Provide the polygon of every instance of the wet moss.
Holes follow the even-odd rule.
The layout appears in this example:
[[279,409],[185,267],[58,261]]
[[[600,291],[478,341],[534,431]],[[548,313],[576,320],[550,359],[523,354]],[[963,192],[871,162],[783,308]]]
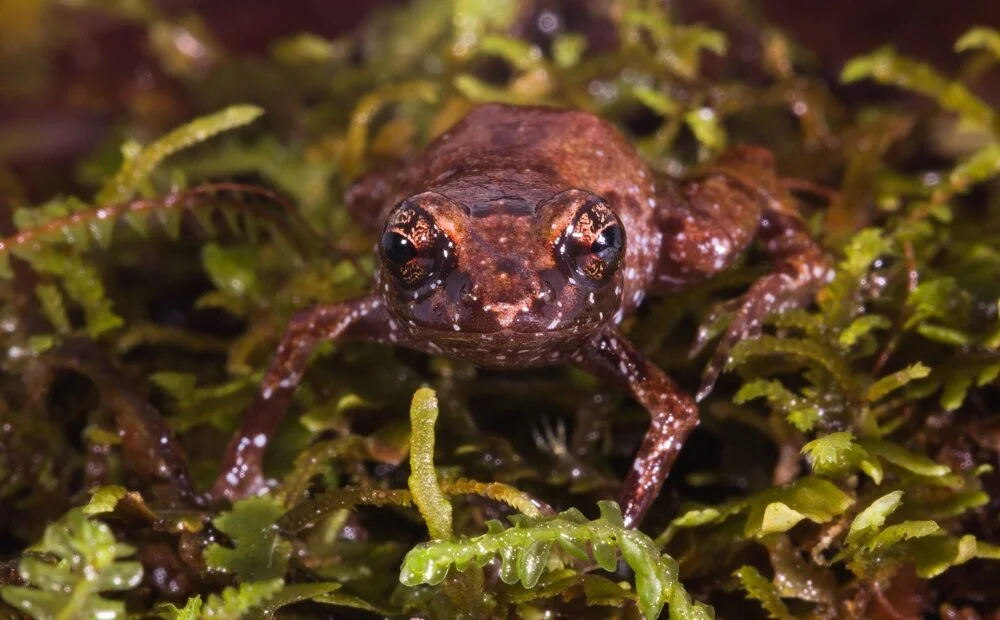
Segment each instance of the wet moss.
[[[265,617],[281,611],[317,618],[340,612],[434,617],[669,614],[675,618],[725,616],[827,617],[998,609],[1000,478],[992,469],[1000,449],[1000,115],[965,82],[1000,59],[1000,33],[977,27],[956,43],[967,69],[953,79],[885,47],[848,63],[836,83],[815,72],[807,51],[759,20],[747,20],[754,67],[736,57],[724,33],[676,21],[655,3],[622,0],[606,13],[580,15],[540,34],[530,2],[419,0],[372,14],[366,24],[336,40],[305,34],[278,40],[262,55],[227,51],[198,17],[162,14],[154,3],[78,2],[74,10],[129,24],[150,39],[151,84],[119,108],[108,143],[73,161],[77,179],[38,187],[22,166],[0,166],[4,237],[0,243],[0,314],[5,354],[0,385],[0,552],[5,609],[43,619],[99,610],[107,617]],[[484,100],[593,110],[622,127],[654,169],[678,175],[738,142],[756,142],[773,149],[818,238],[838,261],[835,277],[808,309],[771,317],[762,338],[737,345],[721,382],[702,407],[703,420],[640,533],[626,530],[610,502],[647,421],[636,405],[570,368],[522,374],[482,372],[451,361],[366,344],[320,348],[269,455],[268,472],[280,481],[272,495],[227,506],[206,503],[200,493],[218,473],[221,446],[234,431],[286,322],[301,307],[356,296],[371,284],[371,236],[347,213],[342,194],[361,174],[405,158]],[[721,332],[727,316],[713,310],[758,276],[763,265],[753,251],[737,269],[666,299],[652,299],[625,326],[639,347],[692,390],[706,358],[686,355],[700,324],[706,337]],[[52,4],[0,3],[0,70],[21,58],[38,79],[0,86],[0,96],[18,97],[49,79],[76,79],[46,71],[67,39],[38,35],[62,17]],[[841,97],[844,83],[881,83],[909,99]],[[413,437],[405,417],[415,392]]]

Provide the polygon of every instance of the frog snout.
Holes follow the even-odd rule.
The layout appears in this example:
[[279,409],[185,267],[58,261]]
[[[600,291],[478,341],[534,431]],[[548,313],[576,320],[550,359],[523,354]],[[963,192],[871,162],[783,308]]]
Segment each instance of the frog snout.
[[496,263],[496,271],[500,274],[505,274],[508,276],[513,276],[518,275],[522,272],[523,267],[519,261],[512,258],[501,258]]

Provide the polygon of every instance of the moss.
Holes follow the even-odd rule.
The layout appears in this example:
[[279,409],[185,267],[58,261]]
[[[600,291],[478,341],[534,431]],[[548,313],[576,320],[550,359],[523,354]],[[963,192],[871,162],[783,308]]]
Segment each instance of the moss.
[[[74,2],[74,11],[99,11],[149,32],[156,69],[171,80],[118,116],[112,143],[77,161],[77,181],[44,186],[45,200],[31,205],[18,175],[0,165],[0,198],[15,207],[0,224],[0,312],[5,352],[0,389],[0,555],[3,601],[31,617],[71,617],[86,610],[141,617],[266,617],[285,607],[301,618],[341,613],[437,617],[668,614],[673,618],[730,617],[862,617],[880,607],[995,610],[1000,553],[997,401],[1000,375],[1000,115],[968,85],[885,47],[848,63],[838,84],[811,72],[808,52],[757,19],[744,33],[761,52],[760,67],[737,65],[724,34],[701,25],[680,25],[653,2],[623,1],[611,15],[579,20],[588,27],[538,41],[521,36],[528,3],[422,0],[378,13],[340,40],[304,34],[275,42],[265,55],[226,51],[197,17],[162,15],[152,2]],[[770,318],[763,337],[737,345],[722,380],[703,405],[703,421],[640,533],[624,529],[612,497],[647,418],[624,396],[599,394],[596,381],[568,368],[523,375],[479,372],[462,364],[369,345],[328,345],[319,349],[270,454],[273,495],[227,506],[207,505],[199,496],[219,470],[220,447],[233,432],[288,318],[309,304],[350,298],[368,289],[374,268],[371,237],[347,213],[342,194],[361,174],[410,155],[482,100],[586,108],[620,125],[655,170],[679,175],[736,142],[760,142],[774,150],[818,237],[838,260],[835,276],[808,309]],[[706,357],[686,355],[697,330],[699,347],[723,330],[728,316],[716,306],[762,273],[753,251],[741,267],[669,298],[652,299],[626,326],[635,342],[684,385],[694,389]],[[18,52],[61,13],[14,1],[0,23],[0,36]],[[970,76],[1000,59],[1000,33],[977,27],[956,43]],[[839,97],[846,82],[873,82],[893,88],[901,100]],[[50,47],[32,47],[32,66],[46,66],[60,48],[55,36]],[[185,123],[173,109],[200,110]]]

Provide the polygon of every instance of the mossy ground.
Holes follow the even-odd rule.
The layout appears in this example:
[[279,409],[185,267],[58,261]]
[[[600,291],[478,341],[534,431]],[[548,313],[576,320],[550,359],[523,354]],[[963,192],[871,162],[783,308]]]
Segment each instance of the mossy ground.
[[[81,2],[74,10],[39,1],[0,1],[0,72],[19,76],[0,85],[0,96],[16,98],[59,78],[55,52],[75,22],[59,10],[130,22],[146,37],[151,69],[144,89],[126,92],[105,144],[74,160],[74,180],[43,186],[44,201],[28,200],[40,177],[0,165],[0,314],[4,352],[0,404],[0,612],[38,617],[327,617],[342,613],[421,616],[628,617],[662,610],[677,618],[719,617],[892,617],[963,613],[982,618],[1000,609],[1000,477],[993,471],[1000,448],[1000,115],[965,84],[1000,60],[1000,33],[977,28],[957,42],[963,73],[948,78],[885,47],[849,64],[835,83],[820,77],[807,51],[761,21],[747,18],[738,55],[725,35],[703,26],[679,25],[654,2],[618,0],[605,12],[574,16],[581,31],[544,33],[527,1],[422,0],[378,13],[341,40],[305,34],[276,41],[263,56],[227,51],[197,16],[164,14],[146,2]],[[237,425],[286,321],[298,308],[359,295],[372,281],[372,238],[346,214],[342,194],[359,175],[405,157],[482,101],[588,108],[620,125],[655,169],[677,175],[737,142],[772,148],[819,240],[838,261],[837,276],[808,309],[771,318],[764,338],[739,344],[721,383],[702,405],[703,419],[640,533],[623,529],[612,498],[648,420],[636,404],[578,372],[560,367],[532,373],[491,373],[378,345],[324,346],[318,351],[270,454],[269,472],[281,481],[272,495],[229,506],[204,506],[192,499],[217,475],[221,447]],[[686,355],[699,325],[718,333],[727,318],[711,309],[740,293],[767,265],[752,251],[738,268],[670,299],[653,299],[624,326],[639,347],[692,390],[706,358]],[[846,83],[886,86],[844,96]]]

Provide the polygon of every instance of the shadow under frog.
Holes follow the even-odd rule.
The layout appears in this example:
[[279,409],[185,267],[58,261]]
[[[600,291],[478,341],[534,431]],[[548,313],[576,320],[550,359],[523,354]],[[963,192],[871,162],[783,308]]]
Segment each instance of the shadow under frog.
[[363,340],[398,345],[494,368],[518,368],[569,363],[625,389],[651,414],[651,423],[624,484],[621,499],[627,525],[636,526],[652,504],[684,442],[699,420],[696,401],[638,352],[617,327],[650,293],[670,292],[726,269],[756,237],[774,262],[774,271],[757,281],[743,297],[729,304],[734,316],[705,372],[699,399],[709,392],[736,341],[757,335],[765,314],[806,303],[829,274],[828,259],[812,240],[776,177],[770,152],[754,147],[737,147],[723,154],[700,174],[682,181],[655,177],[624,137],[609,123],[582,111],[488,105],[475,109],[394,175],[369,176],[349,191],[348,204],[359,219],[380,227],[379,268],[373,293],[360,299],[306,309],[292,319],[239,431],[230,444],[212,495],[234,499],[265,489],[262,461],[266,445],[278,426],[315,345],[322,340]]

